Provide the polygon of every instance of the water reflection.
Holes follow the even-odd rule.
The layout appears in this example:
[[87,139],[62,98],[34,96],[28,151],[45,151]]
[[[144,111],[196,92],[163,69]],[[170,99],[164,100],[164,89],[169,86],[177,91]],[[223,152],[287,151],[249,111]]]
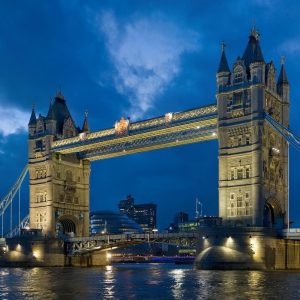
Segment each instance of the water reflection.
[[96,268],[57,268],[11,269],[0,269],[0,299],[20,299],[24,300],[31,299],[62,299],[66,300],[89,299],[209,299],[285,299],[299,299],[300,289],[300,272],[268,272],[246,271],[204,271],[194,270],[189,266],[181,266],[157,264],[139,264],[133,265],[125,264]]
[[112,266],[107,266],[105,267],[104,280],[104,293],[105,299],[114,299],[115,291],[114,292],[115,286],[115,274]]
[[184,292],[182,288],[185,276],[185,270],[181,269],[174,269],[176,270],[171,270],[169,273],[171,277],[175,282],[171,287],[172,293],[174,297],[174,299],[182,299],[183,297]]

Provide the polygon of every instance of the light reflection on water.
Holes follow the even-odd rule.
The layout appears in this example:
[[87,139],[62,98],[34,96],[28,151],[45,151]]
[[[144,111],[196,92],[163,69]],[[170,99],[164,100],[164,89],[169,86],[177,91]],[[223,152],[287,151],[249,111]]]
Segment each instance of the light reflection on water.
[[193,270],[191,266],[177,266],[169,264],[126,264],[97,268],[34,268],[30,269],[14,268],[0,268],[0,299],[62,299],[66,300],[81,299],[209,299],[219,299],[223,300],[232,299],[300,299],[300,272],[270,272],[248,271],[201,271]]

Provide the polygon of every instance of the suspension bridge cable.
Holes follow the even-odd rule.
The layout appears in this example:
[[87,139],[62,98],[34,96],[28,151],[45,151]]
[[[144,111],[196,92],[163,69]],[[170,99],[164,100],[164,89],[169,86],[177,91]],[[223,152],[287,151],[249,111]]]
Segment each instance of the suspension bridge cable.
[[7,194],[0,202],[0,206],[1,226],[1,237],[4,237],[4,215],[9,206],[10,206],[10,235],[13,229],[13,200],[17,193],[18,193],[19,199],[19,225],[21,222],[20,210],[21,208],[21,185],[23,182],[27,174],[28,170],[28,166],[26,165],[23,169],[20,175],[15,183]]

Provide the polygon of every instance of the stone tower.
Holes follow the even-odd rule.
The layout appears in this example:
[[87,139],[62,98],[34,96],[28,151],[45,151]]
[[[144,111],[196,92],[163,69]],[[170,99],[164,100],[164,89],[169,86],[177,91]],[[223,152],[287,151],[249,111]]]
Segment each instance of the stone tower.
[[267,122],[264,117],[266,112],[278,122],[289,127],[289,85],[283,61],[281,67],[280,74],[276,82],[276,72],[273,62],[266,63],[259,42],[259,34],[254,27],[251,32],[248,43],[242,57],[238,57],[230,70],[226,57],[224,44],[222,47],[222,54],[216,77],[217,81],[217,93],[219,140],[219,214],[227,226],[261,226],[282,228],[287,226],[288,185],[288,144]]
[[[75,136],[81,132],[75,125],[67,106],[63,95],[59,92],[56,96],[54,102],[50,104],[49,110],[46,117],[39,115],[37,118],[33,107],[28,127],[29,129],[29,163],[30,185],[30,228],[37,229],[42,229],[43,234],[53,236],[57,236],[68,233],[77,236],[89,236],[89,185],[90,165],[89,161],[81,160],[75,155],[60,155],[51,151],[52,142],[58,139],[64,139]],[[84,122],[84,130],[87,130],[87,115]]]

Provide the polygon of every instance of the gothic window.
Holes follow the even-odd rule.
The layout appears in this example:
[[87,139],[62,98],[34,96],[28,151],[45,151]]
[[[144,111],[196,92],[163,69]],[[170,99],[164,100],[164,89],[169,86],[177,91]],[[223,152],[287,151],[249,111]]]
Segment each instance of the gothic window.
[[246,168],[246,174],[245,174],[247,179],[251,178],[250,177],[250,168],[248,165]]
[[230,199],[233,200],[235,199],[235,194],[233,193],[230,194]]
[[231,168],[230,179],[233,180],[235,179],[235,169],[233,168]]
[[79,204],[79,197],[74,197],[74,204]]
[[70,182],[70,180],[71,182],[73,178],[72,173],[72,172],[68,170],[67,172],[66,170],[66,181]]
[[235,106],[239,106],[243,104],[242,103],[243,96],[241,92],[239,93],[235,93],[233,96],[233,103]]
[[237,207],[240,208],[244,205],[241,204],[243,204],[243,200],[242,196],[238,196],[237,199]]
[[66,203],[71,203],[73,202],[72,199],[73,201],[72,196],[70,193],[67,193],[66,196]]
[[251,211],[249,206],[249,202],[247,200],[245,203],[246,210],[245,208],[245,215],[247,216],[251,214]]
[[57,172],[57,178],[60,179],[61,177],[60,172]]
[[38,151],[42,151],[43,149],[43,144],[42,140],[37,140],[35,143],[35,150]]
[[238,84],[242,82],[243,82],[243,68],[240,66],[239,66],[235,68],[234,71],[234,84]]
[[246,139],[245,142],[246,140],[246,145],[249,145],[250,143],[250,136],[248,135],[246,135]]
[[237,171],[237,179],[243,179],[243,168],[238,168]]
[[242,137],[240,134],[238,137],[238,146],[240,146],[244,143],[242,141]]
[[62,193],[59,197],[60,202],[64,202],[64,195]]

